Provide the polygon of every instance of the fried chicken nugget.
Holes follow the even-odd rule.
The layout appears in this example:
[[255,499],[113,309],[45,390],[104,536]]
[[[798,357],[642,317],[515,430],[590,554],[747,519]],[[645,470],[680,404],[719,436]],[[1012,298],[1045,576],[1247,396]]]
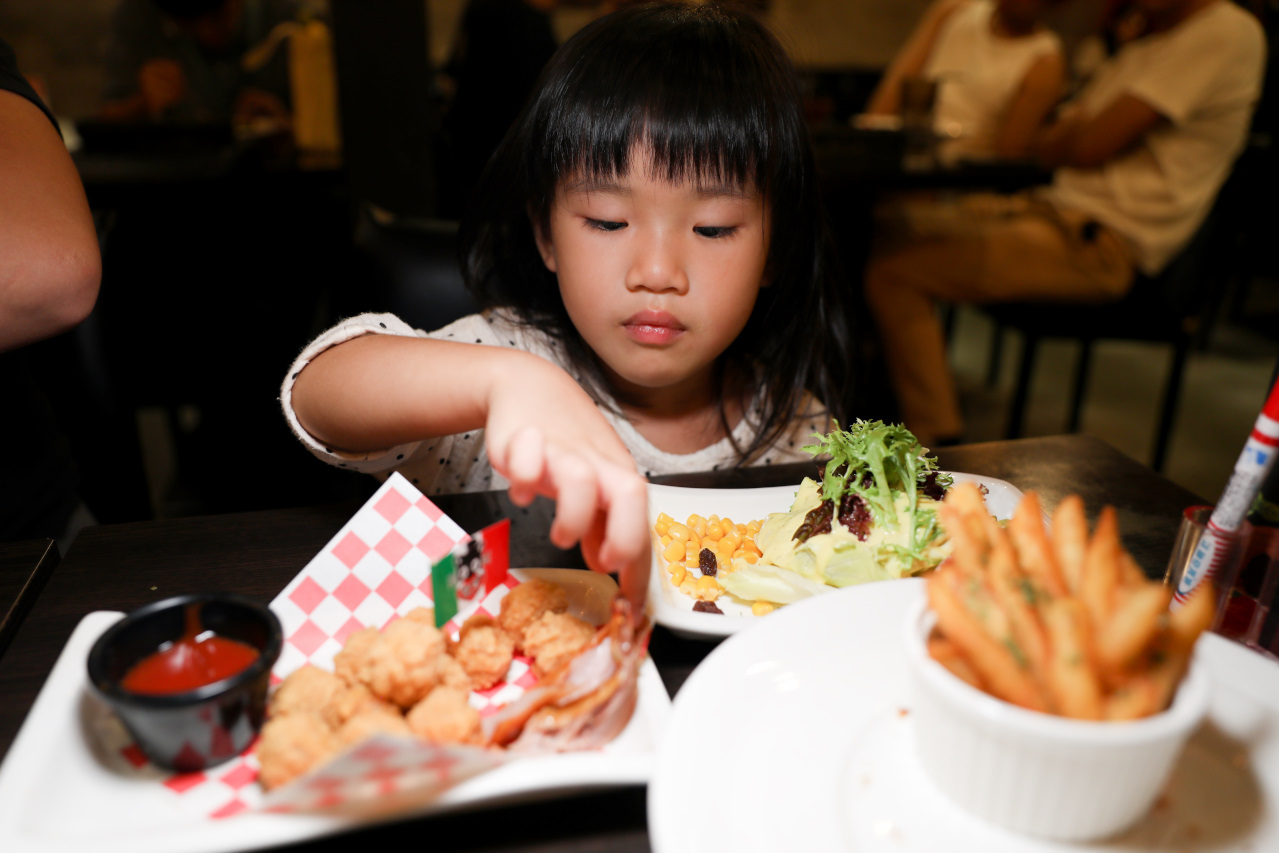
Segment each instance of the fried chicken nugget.
[[452,645],[451,654],[461,665],[468,675],[470,689],[482,690],[492,686],[504,677],[514,657],[515,640],[495,622],[491,616],[477,613],[467,620],[460,630],[458,643]]
[[481,723],[479,712],[468,703],[469,695],[467,691],[447,686],[439,686],[424,699],[408,711],[406,718],[408,726],[417,736],[439,743],[478,743],[480,736]]
[[376,696],[362,683],[352,685],[344,685],[343,689],[333,696],[330,701],[322,710],[322,716],[329,725],[336,730],[352,718],[370,709],[383,710],[399,715],[400,711],[396,706]]
[[525,629],[523,649],[534,661],[533,671],[540,678],[553,671],[579,653],[596,634],[596,627],[567,613],[546,612]]
[[498,620],[499,626],[513,638],[517,646],[523,647],[525,629],[547,611],[560,613],[567,610],[567,595],[564,589],[550,582],[535,578],[524,582],[512,589],[502,600]]
[[275,690],[270,703],[271,715],[278,716],[300,712],[324,715],[324,710],[346,686],[342,680],[332,673],[309,664],[298,668],[284,679]]
[[385,734],[411,737],[412,733],[403,715],[395,707],[385,704],[367,706],[349,718],[336,732],[337,747],[342,749],[362,741],[376,734]]
[[342,650],[337,653],[334,659],[334,673],[349,685],[359,683],[358,673],[364,659],[381,633],[376,628],[367,627],[349,635]]
[[404,618],[423,623],[436,628],[434,609],[427,607],[418,607],[405,614]]
[[447,686],[466,691],[470,691],[470,677],[460,662],[449,654],[445,653],[439,656],[433,666],[433,670],[436,676],[436,686]]
[[271,717],[263,726],[256,753],[260,764],[259,778],[264,789],[269,790],[291,781],[324,761],[337,750],[338,743],[332,729],[317,715],[305,711]]
[[404,618],[396,621],[383,630],[360,660],[356,672],[357,678],[377,696],[393,703],[403,709],[409,708],[425,697],[445,674],[437,659],[444,654],[445,639],[442,633],[433,626],[411,619]]

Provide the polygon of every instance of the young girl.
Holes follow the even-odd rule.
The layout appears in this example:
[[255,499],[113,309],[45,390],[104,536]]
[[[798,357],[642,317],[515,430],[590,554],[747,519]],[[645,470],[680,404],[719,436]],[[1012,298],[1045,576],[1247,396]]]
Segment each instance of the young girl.
[[566,43],[546,68],[538,89],[488,166],[462,239],[465,274],[485,310],[428,335],[387,314],[349,318],[308,346],[288,373],[281,396],[286,415],[303,443],[327,462],[380,475],[396,469],[429,494],[509,487],[512,500],[524,504],[540,493],[558,501],[551,539],[562,548],[581,540],[588,565],[621,574],[631,600],[641,601],[649,557],[644,475],[809,460],[800,448],[841,414],[852,355],[848,320],[831,270],[796,72],[776,40],[750,15],[713,5],[662,3],[631,7],[593,22]]

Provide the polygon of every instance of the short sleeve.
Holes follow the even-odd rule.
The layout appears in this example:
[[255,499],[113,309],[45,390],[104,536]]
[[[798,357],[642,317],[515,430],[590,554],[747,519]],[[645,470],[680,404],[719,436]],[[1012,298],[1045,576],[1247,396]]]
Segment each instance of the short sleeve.
[[382,450],[351,454],[328,447],[314,438],[300,425],[292,406],[292,389],[299,374],[316,357],[330,348],[368,334],[382,334],[418,337],[423,335],[398,317],[390,314],[362,314],[345,320],[323,333],[306,346],[290,367],[281,388],[280,401],[286,421],[295,435],[312,454],[336,467],[368,473],[379,473],[395,467],[399,462],[415,454],[422,442],[416,442]]
[[1183,124],[1197,111],[1205,108],[1227,110],[1249,104],[1257,98],[1261,73],[1265,60],[1265,42],[1259,27],[1243,13],[1239,16],[1221,17],[1216,26],[1186,27],[1183,32],[1169,34],[1179,40],[1176,49],[1150,50],[1140,55],[1140,67],[1134,74],[1126,91],[1146,103],[1175,124]]

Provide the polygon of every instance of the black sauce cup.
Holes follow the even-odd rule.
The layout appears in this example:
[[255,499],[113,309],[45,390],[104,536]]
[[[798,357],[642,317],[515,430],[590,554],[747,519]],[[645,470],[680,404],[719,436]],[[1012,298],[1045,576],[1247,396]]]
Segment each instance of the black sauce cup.
[[[148,759],[158,766],[180,772],[200,771],[236,757],[253,742],[264,721],[271,669],[282,650],[283,633],[279,620],[267,606],[243,596],[219,593],[183,595],[148,604],[130,613],[107,630],[92,647],[87,662],[89,681],[96,693],[113,708]],[[246,669],[224,679],[187,691],[169,694],[140,694],[124,688],[120,682],[135,664],[159,650],[162,644],[180,639],[187,630],[187,613],[193,606],[201,629],[252,646],[260,654]]]

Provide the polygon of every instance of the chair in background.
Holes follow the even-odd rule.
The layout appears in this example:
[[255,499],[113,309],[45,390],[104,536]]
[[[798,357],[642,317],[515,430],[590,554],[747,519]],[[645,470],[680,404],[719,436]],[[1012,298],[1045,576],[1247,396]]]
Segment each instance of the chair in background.
[[1215,209],[1180,254],[1157,276],[1140,275],[1125,298],[1108,304],[1010,303],[977,306],[995,321],[987,380],[990,385],[998,374],[1004,331],[1011,329],[1021,333],[1023,342],[1005,434],[1008,439],[1021,437],[1039,343],[1047,339],[1070,339],[1080,342],[1080,354],[1075,367],[1067,428],[1072,433],[1078,430],[1088,382],[1094,343],[1101,340],[1135,341],[1168,344],[1172,349],[1172,362],[1162,392],[1151,466],[1161,472],[1166,461],[1168,445],[1177,412],[1187,355],[1203,337],[1220,301],[1217,291],[1219,282],[1208,262],[1222,216]]
[[357,211],[354,238],[355,252],[362,271],[357,305],[342,306],[342,313],[373,311],[393,313],[416,328],[431,331],[478,310],[478,305],[464,283],[457,256],[457,223],[449,220],[406,218],[386,215],[366,204]]

